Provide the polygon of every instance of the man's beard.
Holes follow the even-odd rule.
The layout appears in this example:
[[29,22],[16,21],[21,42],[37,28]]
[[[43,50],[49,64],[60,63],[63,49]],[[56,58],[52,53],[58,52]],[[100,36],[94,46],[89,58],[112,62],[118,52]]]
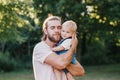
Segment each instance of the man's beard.
[[48,33],[48,39],[53,42],[58,43],[60,41],[61,37],[60,36],[56,38],[54,36],[50,36]]

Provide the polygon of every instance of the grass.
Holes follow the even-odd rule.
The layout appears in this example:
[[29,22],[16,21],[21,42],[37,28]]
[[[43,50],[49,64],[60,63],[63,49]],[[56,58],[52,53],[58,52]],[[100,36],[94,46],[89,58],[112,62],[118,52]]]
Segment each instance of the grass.
[[[107,65],[93,66],[89,66],[85,67],[85,76],[81,77],[75,77],[75,80],[120,80],[120,64],[113,64],[111,65]],[[5,73],[6,72],[1,72],[0,75],[0,80],[34,80],[33,71],[31,70],[25,70],[21,71],[17,71]]]
[[81,77],[76,77],[76,80],[120,80],[120,64],[111,64],[113,65],[108,65],[94,66],[85,67],[85,76]]
[[0,75],[0,80],[34,80],[33,72],[29,70],[24,70],[22,71],[7,72],[8,73],[1,72]]

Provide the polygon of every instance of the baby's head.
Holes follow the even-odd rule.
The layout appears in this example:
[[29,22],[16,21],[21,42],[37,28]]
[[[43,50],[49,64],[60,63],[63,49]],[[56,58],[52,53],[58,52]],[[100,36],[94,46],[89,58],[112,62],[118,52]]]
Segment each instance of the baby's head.
[[73,34],[76,33],[77,28],[77,24],[73,21],[71,20],[67,20],[69,21],[65,21],[62,25],[61,37],[64,39],[70,37],[72,37]]

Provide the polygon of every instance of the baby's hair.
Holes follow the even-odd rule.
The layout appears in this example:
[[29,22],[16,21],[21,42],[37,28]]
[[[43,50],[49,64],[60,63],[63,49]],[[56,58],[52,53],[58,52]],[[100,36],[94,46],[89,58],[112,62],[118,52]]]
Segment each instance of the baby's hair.
[[76,32],[77,28],[77,24],[73,21],[71,20],[67,20],[69,21],[65,21],[62,25],[62,27],[66,26],[64,27],[69,27],[72,31]]

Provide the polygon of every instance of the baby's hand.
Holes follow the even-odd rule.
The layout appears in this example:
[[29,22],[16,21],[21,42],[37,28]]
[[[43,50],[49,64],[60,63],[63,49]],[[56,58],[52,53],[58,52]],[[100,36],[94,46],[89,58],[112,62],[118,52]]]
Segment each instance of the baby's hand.
[[77,47],[78,41],[78,40],[75,33],[74,35],[73,33],[72,38],[72,46],[73,44],[76,48]]

